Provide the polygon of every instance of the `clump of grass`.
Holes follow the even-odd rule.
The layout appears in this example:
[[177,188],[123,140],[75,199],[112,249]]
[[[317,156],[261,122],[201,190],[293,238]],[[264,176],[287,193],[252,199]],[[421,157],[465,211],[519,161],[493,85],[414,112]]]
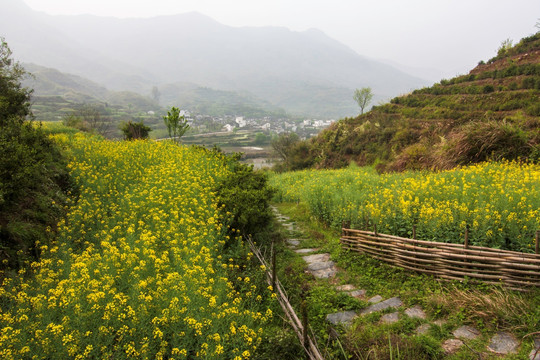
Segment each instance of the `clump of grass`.
[[522,294],[503,288],[490,288],[489,293],[476,288],[470,288],[460,289],[455,287],[447,293],[443,293],[433,294],[429,301],[438,307],[442,307],[448,310],[450,316],[455,315],[458,311],[466,321],[497,330],[501,330],[513,332],[524,333],[534,331],[540,325],[538,319],[534,314],[539,312],[537,304],[533,301],[528,301]]

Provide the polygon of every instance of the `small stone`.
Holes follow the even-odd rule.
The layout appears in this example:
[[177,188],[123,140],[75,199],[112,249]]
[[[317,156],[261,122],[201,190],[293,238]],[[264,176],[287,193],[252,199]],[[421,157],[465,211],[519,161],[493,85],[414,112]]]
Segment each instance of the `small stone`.
[[493,352],[499,354],[505,354],[516,353],[519,346],[519,342],[517,340],[512,334],[505,332],[500,332],[495,334],[487,348]]
[[357,315],[355,311],[343,311],[345,312],[340,312],[326,315],[326,319],[327,321],[334,325],[343,324],[347,325],[351,323],[351,322]]
[[529,355],[529,360],[540,360],[540,338],[536,338],[534,342],[534,346]]
[[369,299],[368,298],[368,302],[374,304],[381,302],[383,300],[382,296],[378,295],[377,295],[373,297]]
[[356,290],[349,292],[349,295],[356,298],[361,298],[365,297],[366,293],[366,290],[360,289],[361,290]]
[[463,338],[471,340],[475,339],[480,336],[480,332],[476,329],[470,326],[462,326],[454,331],[452,334],[457,338]]
[[371,305],[364,309],[359,312],[363,315],[371,313],[384,310],[388,308],[397,308],[401,306],[402,306],[402,301],[398,298],[400,297],[394,297],[384,301]]
[[341,291],[352,291],[356,289],[356,287],[354,285],[350,284],[346,284],[344,285],[340,285],[336,287],[336,290]]
[[430,324],[426,323],[421,325],[415,330],[416,333],[420,335],[421,334],[426,334],[429,330],[431,326]]
[[445,341],[444,341],[441,346],[446,354],[452,354],[456,352],[463,344],[462,340],[456,339],[449,339]]
[[322,253],[324,254],[317,254],[305,256],[302,257],[305,262],[309,263],[320,262],[324,262],[329,260],[330,258],[330,254],[326,253]]
[[425,313],[420,306],[419,307],[418,305],[411,308],[405,310],[405,314],[412,318],[415,318],[426,319],[426,315]]
[[399,321],[399,314],[398,312],[394,312],[392,313],[384,314],[381,318],[381,322],[385,323],[386,324],[390,324],[395,323]]
[[298,249],[293,251],[296,253],[301,254],[305,254],[315,252],[319,250],[320,249],[312,248],[306,248],[302,249]]

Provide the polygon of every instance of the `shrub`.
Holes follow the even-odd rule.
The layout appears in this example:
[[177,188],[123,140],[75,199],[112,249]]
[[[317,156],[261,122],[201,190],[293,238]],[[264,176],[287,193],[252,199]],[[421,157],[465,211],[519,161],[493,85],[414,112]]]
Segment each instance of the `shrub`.
[[31,116],[30,107],[30,91],[21,87],[20,80],[24,73],[23,69],[10,58],[11,52],[4,40],[0,38],[0,116],[0,179],[0,261],[0,268],[8,267],[13,268],[19,267],[29,258],[36,258],[40,255],[35,244],[47,241],[50,232],[55,228],[59,218],[64,212],[63,207],[65,199],[63,191],[69,188],[69,178],[65,163],[58,148],[47,136],[40,126],[36,126],[26,118]]
[[229,158],[231,172],[226,178],[222,180],[217,189],[217,193],[219,198],[219,203],[223,208],[224,215],[229,218],[226,222],[230,224],[231,229],[238,230],[242,235],[254,234],[263,231],[270,223],[272,217],[269,202],[273,195],[274,191],[267,183],[267,174],[261,171],[254,171],[252,166],[239,163],[235,158]]
[[491,93],[495,91],[494,87],[493,86],[488,84],[489,85],[484,85],[482,89],[482,91],[484,94],[489,93]]
[[142,122],[143,121],[135,123],[129,120],[129,122],[122,124],[121,128],[120,128],[123,133],[125,140],[147,139],[149,135],[149,132],[153,130]]

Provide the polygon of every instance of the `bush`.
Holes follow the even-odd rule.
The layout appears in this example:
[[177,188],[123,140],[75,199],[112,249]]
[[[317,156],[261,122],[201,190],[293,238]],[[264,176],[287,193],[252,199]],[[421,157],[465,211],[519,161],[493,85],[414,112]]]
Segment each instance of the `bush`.
[[237,158],[229,158],[229,165],[231,172],[229,176],[222,180],[217,189],[217,193],[219,198],[219,203],[223,208],[224,216],[229,218],[224,222],[230,224],[231,232],[238,231],[243,235],[256,234],[265,230],[270,223],[272,217],[269,202],[273,195],[274,191],[269,185],[266,173],[259,171],[254,171],[252,166],[239,163]]
[[494,85],[484,85],[482,89],[482,91],[484,94],[489,93],[491,93],[495,91],[494,87],[492,86]]
[[47,136],[40,126],[36,126],[25,119],[31,116],[30,107],[30,91],[21,87],[20,80],[24,74],[24,70],[10,58],[11,52],[4,40],[0,38],[0,111],[0,175],[0,261],[0,268],[16,268],[21,266],[27,258],[39,258],[38,243],[46,241],[51,231],[55,228],[59,218],[63,213],[65,198],[63,191],[68,189],[70,184],[67,168],[58,148]]
[[131,121],[123,124],[120,128],[124,136],[124,139],[126,140],[147,139],[149,136],[149,132],[153,130],[142,122],[143,121],[135,123]]

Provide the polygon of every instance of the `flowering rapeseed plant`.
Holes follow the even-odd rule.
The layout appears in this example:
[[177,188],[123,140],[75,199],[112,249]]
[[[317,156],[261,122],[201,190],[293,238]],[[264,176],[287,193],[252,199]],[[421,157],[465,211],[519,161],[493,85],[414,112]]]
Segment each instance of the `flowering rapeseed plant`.
[[182,147],[169,142],[113,142],[100,140],[80,134],[70,136],[59,134],[57,140],[64,143],[70,159],[69,168],[80,190],[77,200],[70,206],[67,218],[59,223],[58,239],[52,244],[40,244],[43,259],[30,265],[32,276],[5,277],[0,287],[0,359],[34,358],[154,358],[158,359],[207,358],[248,358],[261,342],[262,325],[273,314],[254,296],[239,292],[227,275],[227,261],[222,265],[219,252],[226,239],[226,224],[222,223],[214,190],[218,181],[229,173],[219,154],[211,155],[202,149]]
[[470,226],[470,243],[476,245],[530,252],[534,250],[534,232],[540,229],[540,165],[511,162],[491,163],[487,162],[458,169],[438,172],[411,172],[379,175],[371,168],[352,167],[339,170],[310,170],[273,175],[269,182],[278,189],[277,199],[284,201],[304,201],[315,216],[337,228],[344,219],[359,229],[376,223],[378,231],[396,235],[411,237],[414,224],[418,239],[447,242],[462,243],[466,226]]

